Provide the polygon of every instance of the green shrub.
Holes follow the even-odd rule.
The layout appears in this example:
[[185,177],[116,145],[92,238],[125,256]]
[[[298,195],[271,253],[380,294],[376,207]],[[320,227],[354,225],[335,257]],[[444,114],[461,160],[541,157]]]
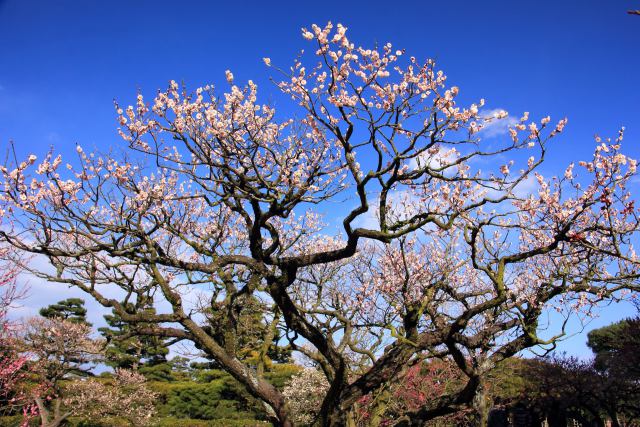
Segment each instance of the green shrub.
[[296,374],[302,370],[301,366],[294,364],[273,364],[270,370],[265,373],[265,379],[268,381],[281,391],[286,384],[294,374]]
[[195,381],[199,383],[207,383],[216,380],[231,376],[223,370],[215,369],[202,369],[204,370],[199,370],[195,372]]
[[64,426],[71,427],[132,427],[132,423],[126,419],[120,418],[109,417],[100,419],[90,419],[82,418],[72,417],[67,420],[67,424]]
[[[21,425],[23,419],[22,415],[15,415],[11,416],[6,416],[0,417],[0,427],[17,427]],[[37,425],[37,423],[31,424],[30,422],[30,425]]]
[[240,419],[251,419],[260,418],[262,412],[257,404],[240,386],[234,379],[228,377],[203,384],[194,382],[162,383],[156,382],[151,384],[151,388],[160,394],[157,407],[161,416],[173,417],[187,419],[209,420],[225,418]]
[[159,364],[150,366],[144,365],[139,368],[139,372],[145,376],[149,381],[155,381],[170,382],[176,379],[174,375],[170,365],[166,363]]
[[210,420],[199,420],[179,418],[163,418],[158,420],[154,425],[158,427],[262,427],[270,425],[269,423],[253,420],[224,419]]

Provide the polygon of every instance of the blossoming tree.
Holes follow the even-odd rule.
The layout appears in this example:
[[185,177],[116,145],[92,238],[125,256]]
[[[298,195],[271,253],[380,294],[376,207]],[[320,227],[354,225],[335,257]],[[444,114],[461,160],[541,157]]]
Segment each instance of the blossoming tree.
[[91,419],[104,419],[104,417],[118,417],[127,419],[133,426],[141,426],[152,425],[152,418],[156,413],[154,405],[158,398],[158,394],[147,388],[145,376],[136,372],[124,369],[116,369],[112,385],[96,379],[76,380],[67,385],[63,402],[68,409],[70,415]]
[[103,343],[91,338],[91,327],[85,323],[59,318],[50,318],[36,317],[28,320],[21,337],[20,349],[31,358],[33,379],[37,385],[31,390],[31,397],[37,406],[43,427],[56,427],[62,424],[74,412],[63,410],[62,404],[65,396],[63,390],[62,381],[88,375],[90,371],[102,358]]
[[[28,398],[20,386],[21,381],[27,372],[26,366],[27,358],[16,350],[15,345],[20,326],[8,318],[8,311],[17,301],[24,296],[24,290],[18,286],[17,277],[20,271],[17,265],[4,263],[0,268],[0,413],[10,412],[19,409],[24,409],[26,415],[31,413],[33,408],[27,406]],[[10,252],[12,248],[6,247],[0,248],[0,260]]]
[[[262,300],[263,342],[270,343],[276,332],[318,365],[329,383],[319,411],[322,425],[352,424],[355,404],[404,374],[405,367],[419,360],[451,356],[466,379],[466,385],[402,416],[413,424],[456,411],[482,392],[484,374],[500,361],[530,347],[552,343],[561,335],[544,339],[538,334],[539,317],[550,307],[571,312],[589,310],[593,304],[638,289],[638,260],[631,244],[638,231],[638,214],[626,185],[636,172],[636,162],[621,153],[621,139],[599,141],[592,159],[570,166],[556,178],[539,174],[551,139],[563,131],[566,119],[553,124],[548,116],[536,123],[524,115],[501,141],[482,142],[482,128],[507,116],[505,111],[487,117],[481,111],[484,101],[464,107],[458,105],[459,88],[449,85],[432,60],[422,62],[387,44],[379,48],[356,47],[346,36],[346,27],[329,25],[302,30],[313,51],[301,54],[289,69],[276,69],[276,88],[292,100],[292,118],[280,116],[272,106],[259,103],[256,83],[238,86],[228,71],[226,93],[208,85],[189,93],[174,81],[149,104],[140,93],[134,106],[116,107],[127,155],[88,153],[78,145],[78,160],[67,163],[53,153],[4,167],[3,207],[12,223],[0,232],[3,241],[20,250],[46,258],[54,269],[22,265],[38,277],[78,288],[134,326],[136,333],[194,342],[263,402],[275,425],[295,424],[283,394],[264,379],[262,361],[250,364],[238,358],[237,323],[248,295]],[[210,333],[210,310],[216,310],[216,331],[224,324],[223,339]],[[152,300],[169,309],[142,310]],[[327,224],[341,223],[337,230],[323,223],[322,214],[329,212]],[[536,188],[529,194],[521,194],[524,183]],[[201,293],[196,304],[190,296]]]

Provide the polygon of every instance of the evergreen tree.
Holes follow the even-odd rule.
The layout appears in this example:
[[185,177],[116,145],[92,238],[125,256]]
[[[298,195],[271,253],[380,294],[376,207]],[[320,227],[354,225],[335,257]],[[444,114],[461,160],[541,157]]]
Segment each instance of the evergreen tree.
[[610,372],[608,373],[628,378],[631,374],[636,378],[640,378],[640,317],[636,317],[620,321],[607,326],[590,331],[588,335],[588,345],[595,355],[595,366],[597,370]]
[[[122,320],[113,310],[112,314],[104,315],[105,321],[110,326],[98,328],[98,330],[109,342],[105,352],[107,364],[115,368],[123,368],[136,370],[143,365],[147,367],[151,367],[167,363],[166,355],[170,352],[167,347],[167,341],[163,338],[152,336],[140,336],[136,335],[135,327]],[[146,309],[155,312],[153,308]]]
[[92,326],[87,320],[86,317],[87,310],[84,306],[85,300],[78,298],[69,298],[40,309],[39,314],[44,317],[49,319],[58,318],[72,322]]

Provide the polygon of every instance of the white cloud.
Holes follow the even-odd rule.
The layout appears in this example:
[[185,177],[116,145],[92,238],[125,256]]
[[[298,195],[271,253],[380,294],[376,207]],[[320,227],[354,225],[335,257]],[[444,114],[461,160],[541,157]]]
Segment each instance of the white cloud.
[[84,300],[87,311],[87,319],[96,327],[104,326],[105,322],[103,318],[104,314],[110,313],[110,310],[97,303],[93,298],[76,288],[70,287],[63,284],[49,282],[36,278],[30,277],[28,280],[28,287],[26,297],[15,304],[9,311],[9,317],[14,320],[21,320],[38,315],[39,309],[62,300],[70,298],[80,298]]
[[[484,126],[479,133],[481,135],[488,138],[504,135],[509,132],[509,128],[518,123],[518,118],[507,116],[501,119],[495,118],[488,122],[484,123]],[[498,108],[497,109],[483,110],[480,113],[480,117],[484,118],[495,117],[501,112],[506,111],[502,109]]]
[[[397,220],[399,216],[405,219],[413,215],[417,214],[421,206],[419,200],[410,191],[404,190],[396,190],[388,192],[387,199],[387,221],[392,221]],[[378,210],[380,201],[379,196],[370,203],[368,211],[356,218],[353,223],[354,227],[360,227],[372,230],[380,230]]]
[[514,189],[514,194],[516,197],[525,198],[529,197],[532,194],[536,194],[539,189],[539,185],[537,179],[532,175],[528,175],[525,179],[518,184]]
[[[101,305],[90,295],[75,287],[62,283],[51,282],[28,273],[22,273],[18,278],[18,285],[26,291],[24,298],[14,302],[9,311],[9,317],[13,320],[21,320],[38,315],[39,309],[68,298],[80,298],[84,300],[88,319],[96,328],[106,325],[103,315],[111,313],[111,309]],[[205,300],[207,306],[213,294],[211,290],[203,286],[184,285],[178,287],[184,304],[185,311],[197,311]],[[104,297],[121,301],[125,294],[123,290],[115,284],[97,285],[97,289]],[[53,274],[54,270],[44,257],[37,256],[30,260],[30,267],[35,270]],[[157,292],[154,299],[157,313],[170,313],[172,309],[170,304],[164,297],[161,292]]]
[[[8,313],[10,320],[21,320],[38,315],[38,309],[68,298],[80,298],[84,300],[87,311],[87,319],[97,328],[106,324],[102,315],[109,314],[111,310],[102,306],[89,295],[77,288],[65,284],[50,282],[27,273],[23,273],[18,278],[18,285],[27,289],[24,298],[14,303]],[[122,290],[115,285],[98,285],[98,289],[106,298],[117,298],[123,295]],[[34,257],[30,262],[30,267],[45,272],[52,272],[53,269],[44,257]]]
[[353,222],[353,227],[359,227],[372,230],[380,230],[379,223],[377,213],[378,205],[370,202],[368,211],[363,214],[359,215]]

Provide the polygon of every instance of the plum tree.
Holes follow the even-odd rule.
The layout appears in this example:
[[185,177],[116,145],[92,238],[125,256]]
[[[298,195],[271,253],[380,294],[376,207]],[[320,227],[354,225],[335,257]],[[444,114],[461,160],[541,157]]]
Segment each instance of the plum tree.
[[[432,60],[420,61],[387,44],[375,48],[358,47],[348,39],[344,25],[306,28],[301,34],[313,46],[288,68],[278,69],[265,57],[278,90],[293,101],[285,118],[270,105],[259,103],[254,81],[238,87],[228,70],[226,93],[208,84],[191,93],[173,81],[148,104],[140,93],[134,105],[115,108],[128,151],[122,157],[77,149],[78,160],[67,163],[52,152],[4,167],[2,241],[22,252],[47,259],[52,269],[22,262],[19,266],[48,281],[75,286],[134,326],[137,334],[192,341],[264,403],[274,424],[289,426],[295,423],[283,394],[263,377],[265,359],[275,335],[319,366],[329,384],[320,406],[321,425],[349,425],[356,402],[398,378],[415,361],[450,356],[465,377],[465,386],[402,414],[414,424],[461,409],[483,393],[483,377],[494,365],[526,348],[553,344],[565,331],[544,339],[538,334],[540,315],[553,308],[575,313],[638,288],[639,263],[632,244],[638,233],[638,213],[627,186],[636,173],[637,162],[621,152],[622,131],[614,140],[598,139],[592,159],[571,164],[557,176],[545,177],[540,173],[551,139],[562,132],[568,120],[530,120],[527,114],[507,122],[507,112],[482,113],[483,101],[461,108],[458,87],[449,85]],[[260,324],[255,357],[243,359],[243,309],[254,298],[250,317]],[[507,137],[485,142],[482,129],[497,122],[509,127]],[[136,310],[136,301],[156,302],[158,310]],[[211,310],[215,311],[216,328],[210,327]]]

